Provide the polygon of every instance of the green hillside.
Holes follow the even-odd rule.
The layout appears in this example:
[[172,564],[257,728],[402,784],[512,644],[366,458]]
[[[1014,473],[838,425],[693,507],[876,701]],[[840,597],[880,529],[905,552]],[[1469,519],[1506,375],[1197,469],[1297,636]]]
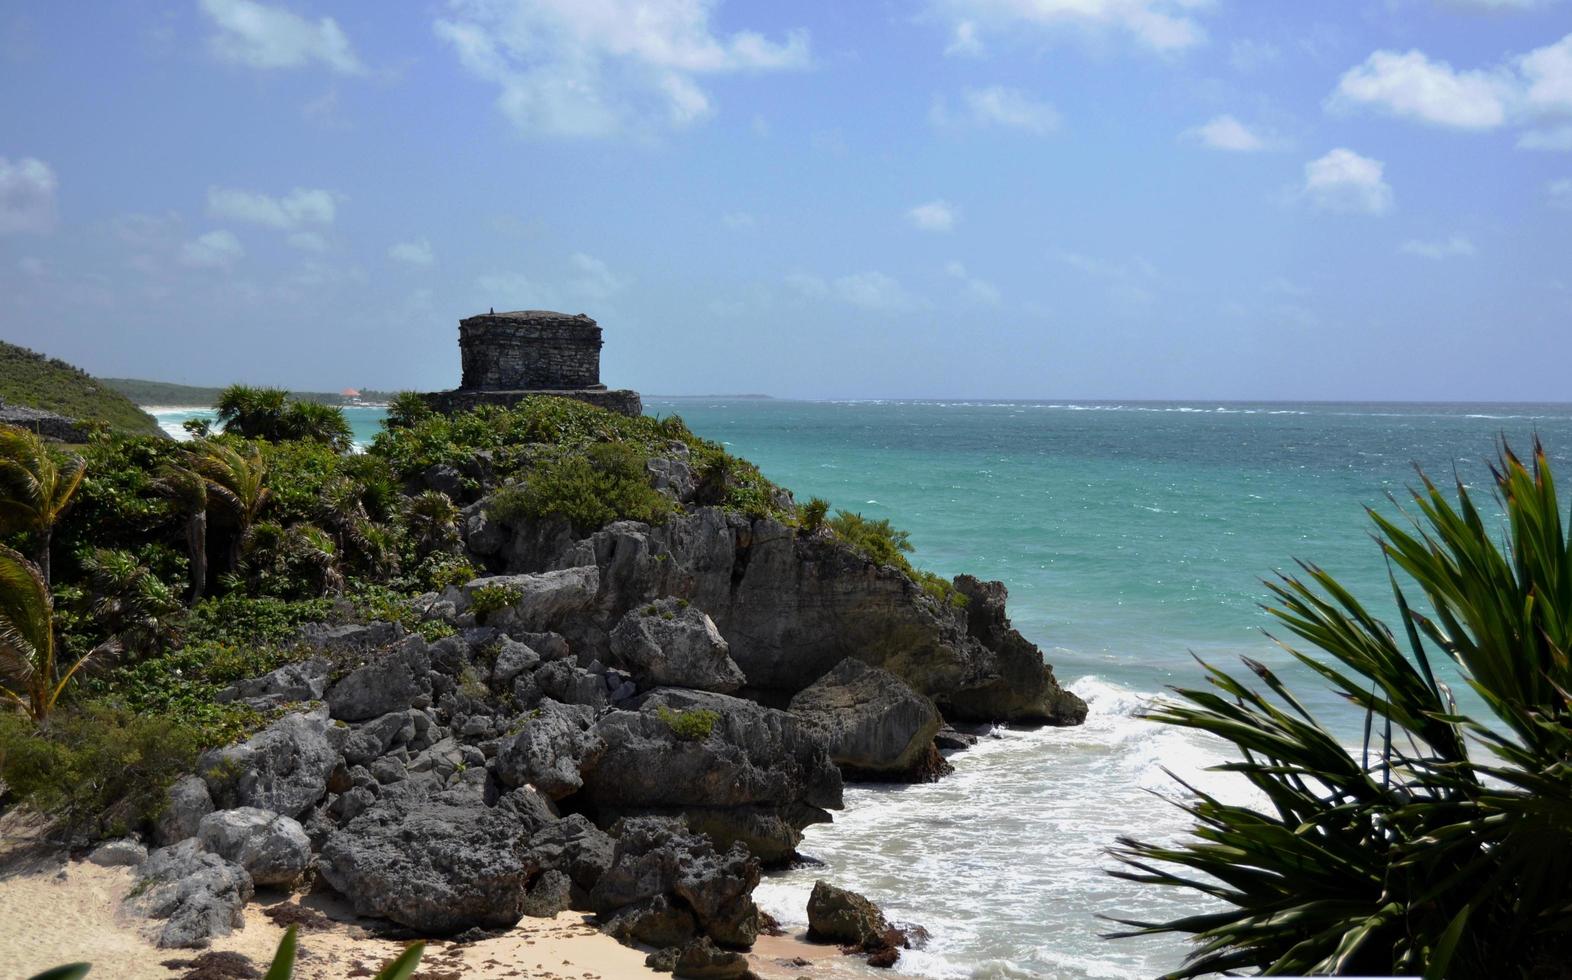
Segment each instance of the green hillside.
[[[125,378],[103,378],[102,382],[124,395],[137,405],[154,406],[210,407],[216,404],[222,388],[184,385],[175,383]],[[290,392],[292,399],[335,405],[349,404],[350,400],[337,392]],[[392,398],[395,393],[366,389],[361,389],[361,400],[373,402],[384,402]]]
[[10,404],[43,409],[81,420],[101,420],[116,430],[131,434],[156,435],[162,432],[153,417],[142,411],[129,399],[104,382],[63,361],[47,357],[23,347],[0,341],[0,400]]

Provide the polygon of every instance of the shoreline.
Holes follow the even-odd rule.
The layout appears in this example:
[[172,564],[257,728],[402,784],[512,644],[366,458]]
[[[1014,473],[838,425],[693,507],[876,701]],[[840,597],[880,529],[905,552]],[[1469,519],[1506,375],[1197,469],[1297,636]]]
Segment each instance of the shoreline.
[[[408,941],[381,938],[372,931],[382,924],[355,916],[343,900],[324,889],[302,895],[263,889],[245,907],[245,924],[202,950],[158,948],[142,934],[147,923],[128,914],[121,905],[136,883],[131,867],[100,867],[52,850],[46,853],[0,857],[0,947],[14,954],[0,965],[0,980],[20,980],[57,965],[86,961],[94,966],[90,976],[128,980],[176,980],[186,968],[165,965],[172,961],[189,961],[209,952],[238,952],[263,971],[286,930],[267,913],[282,906],[308,921],[299,928],[296,980],[338,980],[360,967],[373,972],[404,949]],[[527,917],[499,936],[462,944],[442,939],[428,940],[420,972],[485,980],[525,976],[582,980],[667,976],[644,965],[648,949],[625,946],[599,930],[589,914],[569,911],[548,919]],[[856,959],[842,955],[837,947],[807,942],[803,935],[761,936],[748,955],[750,968],[763,980],[852,977]],[[885,970],[879,976],[901,978],[906,974]]]

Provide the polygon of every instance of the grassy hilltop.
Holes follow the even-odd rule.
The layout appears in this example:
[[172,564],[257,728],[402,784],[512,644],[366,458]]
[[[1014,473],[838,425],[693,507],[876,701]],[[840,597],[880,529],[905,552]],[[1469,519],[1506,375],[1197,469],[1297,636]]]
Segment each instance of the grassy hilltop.
[[135,435],[157,435],[160,431],[155,419],[110,385],[63,361],[47,357],[23,347],[0,341],[0,399],[7,403],[47,410],[81,420],[101,420],[118,432]]
[[[124,395],[138,405],[214,407],[223,389],[166,382],[126,378],[103,378],[103,383]],[[291,391],[290,396],[293,400],[334,405],[348,405],[351,400],[338,393]],[[388,402],[396,393],[361,388],[361,398],[367,402]]]

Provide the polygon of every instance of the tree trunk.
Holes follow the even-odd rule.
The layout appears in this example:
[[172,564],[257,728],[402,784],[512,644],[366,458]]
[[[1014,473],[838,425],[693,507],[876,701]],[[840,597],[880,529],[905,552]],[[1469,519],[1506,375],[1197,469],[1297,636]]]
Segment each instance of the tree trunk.
[[189,604],[194,604],[201,599],[205,591],[207,575],[207,516],[205,510],[198,510],[192,514],[188,521],[187,533],[191,564],[191,593]]
[[47,591],[51,584],[51,574],[50,559],[52,532],[52,526],[46,524],[39,529],[40,545],[38,559],[38,565]]

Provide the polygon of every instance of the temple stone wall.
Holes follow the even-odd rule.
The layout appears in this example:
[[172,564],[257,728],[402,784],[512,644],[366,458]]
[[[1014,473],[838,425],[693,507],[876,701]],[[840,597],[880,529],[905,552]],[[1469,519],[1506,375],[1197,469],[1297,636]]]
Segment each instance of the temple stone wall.
[[462,372],[461,388],[469,390],[559,390],[600,388],[599,365],[602,342],[601,329],[588,315],[572,316],[544,311],[524,311],[511,313],[478,315],[460,321]]

